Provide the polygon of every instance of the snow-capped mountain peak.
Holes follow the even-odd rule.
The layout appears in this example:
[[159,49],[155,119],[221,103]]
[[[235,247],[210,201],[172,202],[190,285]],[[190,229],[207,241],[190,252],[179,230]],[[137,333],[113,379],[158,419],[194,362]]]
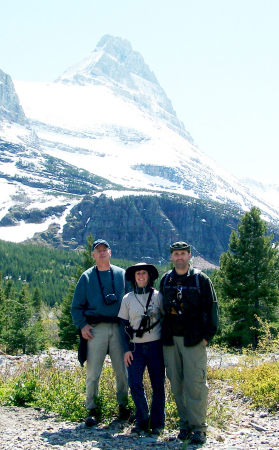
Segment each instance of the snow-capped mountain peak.
[[[12,116],[0,116],[0,150],[1,156],[0,165],[1,179],[15,186],[12,193],[6,196],[4,206],[0,207],[0,219],[3,226],[13,226],[15,215],[8,214],[15,198],[32,201],[30,191],[24,196],[24,182],[34,189],[51,190],[54,201],[57,192],[66,194],[64,198],[60,197],[58,207],[66,211],[70,202],[76,202],[86,193],[93,195],[103,189],[123,188],[135,190],[143,189],[149,192],[164,192],[184,195],[196,199],[217,202],[235,207],[244,212],[254,206],[258,206],[267,220],[279,222],[279,212],[266,200],[262,200],[253,194],[235,178],[220,167],[197,147],[174,112],[171,102],[140,54],[133,49],[131,44],[125,39],[104,35],[93,52],[69,68],[53,83],[39,83],[15,82],[15,87],[28,125],[19,125]],[[7,91],[1,105],[7,111],[13,111],[13,100],[6,101]],[[10,90],[10,98],[14,98],[12,87],[5,89]],[[25,210],[19,217],[24,218],[28,215]],[[53,212],[48,210],[48,217]]]
[[78,75],[94,79],[97,77],[107,83],[109,79],[112,84],[121,85],[137,90],[137,87],[132,78],[132,74],[139,76],[144,79],[155,84],[159,85],[156,76],[150,69],[139,52],[133,50],[131,43],[126,39],[112,36],[107,33],[99,42],[94,50],[88,55],[65,71],[59,79],[59,81],[72,79]]
[[191,136],[185,130],[183,123],[179,121],[173,108],[171,102],[162,88],[159,84],[156,77],[144,60],[141,54],[133,49],[131,43],[127,40],[122,38],[105,35],[99,42],[94,51],[68,69],[55,81],[59,83],[69,83],[73,85],[85,86],[90,84],[106,86],[117,96],[132,104],[142,111],[150,114],[150,117],[155,116],[166,123],[170,127],[175,129],[190,141],[192,141]]

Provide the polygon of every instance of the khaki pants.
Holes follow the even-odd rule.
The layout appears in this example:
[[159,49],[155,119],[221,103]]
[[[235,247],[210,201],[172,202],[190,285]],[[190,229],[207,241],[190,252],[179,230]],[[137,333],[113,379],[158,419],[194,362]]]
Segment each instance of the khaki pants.
[[206,431],[207,427],[206,420],[208,389],[206,376],[207,372],[207,361],[206,348],[202,342],[197,345],[192,347],[184,347],[184,337],[173,336],[174,345],[163,347],[166,370],[167,376],[171,383],[171,388],[175,399],[180,420],[180,428],[187,428],[190,426],[193,430]]
[[93,409],[97,407],[95,400],[99,394],[99,381],[104,361],[107,354],[109,354],[111,359],[112,365],[116,375],[116,391],[117,401],[119,405],[126,405],[128,400],[128,385],[127,370],[124,361],[124,354],[121,341],[119,329],[119,325],[115,323],[101,323],[92,327],[93,339],[88,340],[87,345],[87,363],[86,367],[87,371],[86,380],[86,408]]

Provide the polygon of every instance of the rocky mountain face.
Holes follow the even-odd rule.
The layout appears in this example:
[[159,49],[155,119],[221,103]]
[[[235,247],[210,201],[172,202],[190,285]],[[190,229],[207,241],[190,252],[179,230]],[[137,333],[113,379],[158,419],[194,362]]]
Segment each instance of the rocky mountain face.
[[129,196],[114,200],[102,195],[97,197],[85,197],[82,202],[73,209],[63,232],[63,238],[69,240],[76,236],[77,242],[84,241],[90,232],[94,236],[105,236],[111,242],[114,256],[120,258],[141,260],[148,259],[155,261],[162,259],[169,261],[169,245],[173,242],[180,240],[185,240],[193,245],[193,255],[200,256],[213,263],[218,264],[220,254],[227,249],[228,240],[231,230],[236,226],[237,216],[233,217],[232,211],[224,217],[216,207],[212,210],[212,206],[189,198],[169,198],[165,196]]
[[[9,174],[0,172],[0,179],[3,183],[1,195],[2,204],[0,210],[0,227],[19,226],[22,222],[39,224],[51,218],[55,221],[60,218],[69,206],[80,201],[84,195],[102,189],[117,188],[118,186],[85,170],[72,166],[57,158],[45,154],[34,148],[30,148],[23,144],[8,143],[0,139],[0,170],[2,164],[13,166],[14,170]],[[8,183],[11,194],[6,200],[4,190]]]
[[111,242],[114,257],[138,260],[144,258],[158,263],[169,258],[168,247],[173,240],[183,239],[191,244],[196,258],[203,258],[216,266],[222,252],[227,250],[231,230],[236,228],[240,215],[252,206],[259,206],[265,219],[271,223],[270,228],[278,235],[276,226],[279,222],[278,208],[271,205],[267,196],[262,200],[247,189],[248,184],[242,184],[219,166],[199,149],[176,115],[171,103],[154,74],[127,40],[106,35],[100,41],[93,52],[67,70],[53,83],[13,83],[10,76],[0,70],[0,238],[18,242],[30,239],[38,244],[77,250],[85,243],[88,235],[106,238]]
[[[109,241],[112,248],[113,257],[123,259],[152,261],[158,263],[169,260],[169,246],[173,241],[186,240],[192,247],[192,253],[195,258],[201,258],[216,266],[222,253],[228,250],[228,243],[232,229],[236,229],[240,216],[239,211],[219,204],[180,196],[170,196],[166,194],[152,195],[124,195],[118,198],[111,198],[107,193],[91,196],[85,196],[81,202],[72,209],[68,217],[59,242],[57,240],[57,229],[52,227],[47,234],[37,234],[33,240],[45,246],[53,238],[53,245],[74,249],[86,241],[89,234],[96,238],[104,238]],[[275,238],[279,239],[279,228],[271,227],[270,231],[275,232]]]
[[132,48],[131,44],[124,39],[107,35],[100,40],[94,51],[68,69],[53,83],[16,83],[16,88],[33,129],[39,137],[41,148],[44,152],[91,172],[130,189],[139,189],[143,187],[155,191],[164,191],[216,201],[238,207],[245,211],[254,205],[260,207],[268,220],[279,220],[279,213],[272,206],[253,195],[241,183],[204,154],[195,144],[183,125],[177,117],[170,101],[158,82],[156,77],[146,64],[142,56]]
[[14,87],[11,77],[7,74],[0,70],[0,121],[7,120],[22,125],[27,125],[28,123],[22,107],[20,104],[19,99]]

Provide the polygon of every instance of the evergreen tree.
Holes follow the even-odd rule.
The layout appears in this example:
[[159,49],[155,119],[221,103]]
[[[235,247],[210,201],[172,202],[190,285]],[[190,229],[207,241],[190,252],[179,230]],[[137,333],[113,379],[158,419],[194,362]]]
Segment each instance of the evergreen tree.
[[32,301],[34,307],[38,314],[39,314],[42,306],[42,299],[40,290],[36,287],[34,290]]
[[6,300],[3,287],[2,280],[2,274],[0,271],[0,343],[2,343],[2,334],[4,323],[4,315],[6,303]]
[[9,301],[10,311],[11,316],[10,331],[9,343],[8,343],[10,351],[14,352],[15,351],[20,349],[23,353],[26,353],[28,345],[27,343],[30,331],[30,321],[33,314],[32,302],[30,297],[29,290],[27,285],[23,285],[22,289],[18,297],[14,299]]
[[59,338],[59,347],[66,349],[72,349],[78,346],[78,342],[79,332],[73,324],[71,313],[71,305],[73,297],[76,284],[80,277],[83,272],[91,267],[95,264],[95,260],[93,259],[91,251],[92,245],[94,240],[91,234],[90,234],[87,240],[86,246],[82,253],[82,266],[76,264],[76,273],[71,283],[70,283],[67,295],[64,298],[61,305],[61,314],[59,318],[58,324],[59,328],[58,334]]
[[1,323],[1,343],[5,350],[5,351],[9,351],[9,344],[11,337],[13,333],[12,329],[13,315],[14,306],[16,295],[12,279],[5,282],[2,290],[1,311],[1,315],[0,319]]
[[238,225],[238,233],[232,230],[228,251],[222,254],[220,260],[220,270],[214,281],[221,305],[221,313],[226,323],[223,332],[228,343],[237,346],[246,346],[250,344],[256,349],[260,332],[260,327],[257,317],[270,322],[276,320],[276,311],[279,301],[279,268],[278,245],[272,244],[273,236],[266,236],[267,224],[260,218],[261,212],[258,208],[252,207],[251,211],[245,214]]
[[44,330],[43,324],[41,320],[41,302],[39,302],[39,290],[36,291],[32,299],[29,292],[28,284],[23,284],[19,295],[15,291],[12,279],[0,284],[0,343],[7,353],[12,353],[19,351],[30,353],[34,353],[45,347]]

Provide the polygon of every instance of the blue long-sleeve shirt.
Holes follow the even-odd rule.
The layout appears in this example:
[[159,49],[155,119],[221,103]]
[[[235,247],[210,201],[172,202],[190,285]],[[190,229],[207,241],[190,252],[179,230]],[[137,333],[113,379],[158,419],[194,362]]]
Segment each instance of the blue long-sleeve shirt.
[[[85,271],[81,276],[76,286],[71,307],[71,312],[74,324],[78,329],[82,329],[87,323],[85,314],[98,317],[98,316],[117,317],[123,296],[129,291],[130,285],[125,278],[125,270],[111,264],[111,270],[113,270],[114,284],[117,301],[110,304],[105,303],[99,283],[95,266]],[[114,294],[110,270],[105,271],[99,271],[101,283],[104,288],[103,292],[105,296],[109,294]]]

